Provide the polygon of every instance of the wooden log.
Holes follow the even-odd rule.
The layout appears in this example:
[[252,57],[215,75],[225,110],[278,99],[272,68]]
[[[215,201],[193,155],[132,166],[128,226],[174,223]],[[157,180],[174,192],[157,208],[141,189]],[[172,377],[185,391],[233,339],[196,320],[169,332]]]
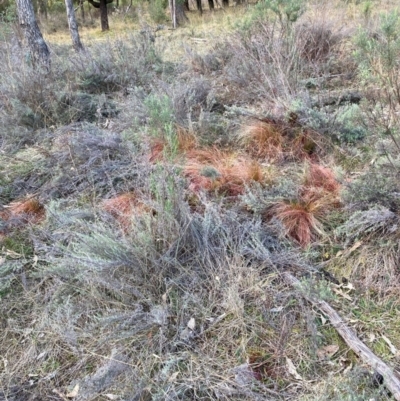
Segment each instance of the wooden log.
[[285,282],[291,286],[299,290],[301,294],[304,298],[315,306],[328,317],[331,323],[347,344],[364,362],[370,366],[379,374],[383,377],[384,381],[383,383],[392,394],[395,400],[400,401],[400,379],[398,374],[383,361],[378,357],[359,339],[354,331],[349,327],[345,323],[338,313],[325,301],[319,299],[312,295],[306,293],[300,281],[288,272],[284,272],[283,275]]

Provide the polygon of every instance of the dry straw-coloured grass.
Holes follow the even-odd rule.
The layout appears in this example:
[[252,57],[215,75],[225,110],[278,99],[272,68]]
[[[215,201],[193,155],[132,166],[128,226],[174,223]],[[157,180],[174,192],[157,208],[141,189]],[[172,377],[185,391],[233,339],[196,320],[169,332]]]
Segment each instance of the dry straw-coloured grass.
[[[239,134],[241,150],[236,153],[215,148],[200,149],[196,135],[181,127],[175,127],[175,137],[144,139],[150,146],[149,155],[133,174],[127,174],[136,164],[116,163],[122,151],[131,152],[122,141],[102,140],[102,136],[83,127],[83,134],[67,140],[57,134],[55,141],[63,150],[55,154],[55,159],[64,159],[63,179],[70,172],[77,173],[70,185],[75,187],[94,170],[113,184],[98,207],[105,213],[88,213],[83,190],[59,195],[60,206],[42,225],[29,230],[37,261],[1,260],[0,281],[7,262],[11,265],[12,286],[0,295],[0,349],[4,358],[4,369],[0,369],[0,394],[17,394],[22,399],[65,399],[76,383],[81,384],[77,399],[112,398],[154,400],[300,400],[312,384],[327,380],[330,371],[337,376],[349,351],[345,349],[326,363],[316,359],[316,351],[321,343],[331,344],[338,340],[331,325],[325,324],[281,282],[278,272],[291,266],[308,272],[309,263],[300,258],[300,248],[290,249],[288,241],[282,240],[272,218],[280,220],[290,238],[304,248],[324,235],[329,212],[340,206],[340,186],[331,170],[323,164],[322,139],[313,131],[301,126],[295,114],[287,120],[277,119],[252,120]],[[398,296],[398,237],[390,231],[397,220],[393,218],[386,228],[365,239],[365,247],[352,238],[347,253],[332,259],[339,277],[345,274],[373,297]],[[288,180],[304,161],[308,163],[296,197],[276,201],[276,194],[271,191],[272,203],[264,213],[268,225],[255,213],[251,215],[238,206],[238,196],[254,182],[265,184],[267,179],[262,159],[266,159],[282,172],[282,180]],[[156,42],[173,42],[167,52],[167,59],[181,62],[182,40],[205,39],[191,43],[202,54],[213,45],[216,30],[222,31],[220,22],[234,26],[226,21],[234,14],[229,11],[192,16],[197,25],[157,32]],[[38,201],[25,199],[11,204],[0,215],[7,222],[13,218],[30,223],[42,222],[44,210]],[[302,60],[323,64],[331,56],[330,32],[317,28],[312,39],[305,44]],[[182,174],[187,178],[190,193],[202,207],[201,214],[186,201]],[[205,79],[227,80],[228,71],[204,68]],[[348,389],[334,388],[325,399],[341,400],[349,395]],[[104,179],[87,180],[90,190],[98,194]],[[349,381],[356,397],[363,397],[368,382],[361,387]],[[138,176],[143,197],[129,191]],[[393,234],[390,247],[377,246],[380,234],[385,239]],[[94,31],[101,40],[116,33],[101,34],[96,30],[85,32],[87,41]],[[255,185],[265,196],[275,186]],[[141,199],[150,199],[156,213],[146,207]],[[228,101],[246,103],[232,92]],[[158,162],[163,173],[158,176],[151,162]],[[308,399],[323,399],[322,389]],[[153,82],[146,90],[157,92],[159,86]],[[242,88],[250,93],[246,75]],[[294,367],[302,379],[294,382]],[[216,196],[196,196],[204,191]],[[227,202],[219,202],[226,195],[232,198]],[[116,220],[122,230],[117,229],[110,216]],[[184,84],[191,86],[185,71]],[[146,216],[132,221],[136,216],[148,212]],[[377,401],[386,398],[377,393]],[[287,359],[294,365],[288,368]]]

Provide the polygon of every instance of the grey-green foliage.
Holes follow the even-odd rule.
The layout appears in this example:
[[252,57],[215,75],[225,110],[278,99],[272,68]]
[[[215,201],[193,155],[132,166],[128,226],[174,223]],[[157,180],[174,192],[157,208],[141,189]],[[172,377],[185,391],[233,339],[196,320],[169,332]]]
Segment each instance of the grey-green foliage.
[[74,55],[70,60],[75,69],[74,73],[77,78],[82,90],[92,93],[105,93],[125,89],[130,85],[133,87],[148,87],[155,77],[155,71],[160,69],[162,62],[161,57],[149,35],[133,34],[122,40],[118,40],[114,42],[109,42],[93,45],[87,53]]
[[366,236],[374,235],[378,237],[387,234],[392,234],[398,231],[400,222],[398,217],[395,213],[384,207],[380,206],[374,206],[370,209],[365,211],[358,211],[352,214],[348,220],[346,221],[344,225],[338,228],[338,233],[345,235],[347,241],[352,241],[360,239]]
[[367,129],[362,123],[362,112],[357,104],[352,104],[347,106],[341,107],[336,114],[336,123],[338,127],[338,138],[341,142],[348,143],[354,143],[361,140],[365,138],[367,134]]
[[114,117],[118,112],[109,92],[121,91],[128,92],[139,86],[147,92],[162,64],[160,56],[153,42],[146,36],[138,34],[130,36],[123,41],[107,42],[90,46],[85,53],[69,55],[67,46],[53,47],[54,54],[51,73],[45,74],[24,62],[25,58],[24,49],[7,36],[7,41],[0,41],[0,92],[2,96],[0,100],[0,144],[12,150],[26,144],[30,144],[36,141],[35,132],[38,128],[56,127],[78,121],[94,121],[100,118]]
[[265,6],[273,11],[278,17],[281,23],[285,24],[292,23],[296,22],[298,19],[305,11],[306,0],[265,0]]
[[217,206],[205,203],[204,214],[192,214],[189,206],[182,198],[179,180],[166,179],[166,173],[159,172],[164,175],[164,180],[159,180],[154,197],[159,200],[148,201],[156,213],[133,216],[129,232],[123,236],[106,215],[98,214],[96,218],[81,218],[77,212],[63,211],[62,204],[54,205],[48,214],[50,219],[43,230],[46,234],[36,235],[36,247],[43,250],[41,258],[48,261],[42,269],[41,276],[56,275],[68,280],[78,281],[85,285],[99,286],[107,289],[118,297],[143,294],[148,297],[159,296],[162,292],[166,282],[171,280],[182,287],[183,291],[192,291],[196,286],[207,285],[207,281],[214,271],[232,259],[245,258],[250,262],[256,261],[267,266],[277,265],[288,256],[271,231],[263,225],[258,218],[253,220],[243,219],[236,212],[222,210]]
[[148,123],[153,132],[159,130],[163,130],[167,126],[173,122],[174,118],[173,113],[173,109],[171,100],[165,95],[160,96],[155,94],[151,94],[145,99],[144,103],[146,107],[148,114]]
[[21,261],[12,259],[8,260],[4,259],[0,259],[1,263],[0,264],[0,302],[2,297],[7,293],[11,286],[13,282],[17,277],[17,273],[21,270],[22,265]]
[[165,144],[164,151],[164,156],[172,158],[177,155],[179,144],[175,125],[175,121],[172,102],[168,96],[164,95],[160,96],[151,94],[146,98],[144,103],[148,113],[148,125],[151,135],[162,140]]
[[400,166],[394,166],[388,163],[377,164],[369,167],[369,170],[349,184],[343,192],[343,200],[354,209],[358,209],[365,210],[374,205],[379,205],[395,212],[400,210],[400,187],[398,177],[398,173]]
[[357,36],[355,42],[357,48],[355,52],[355,57],[359,66],[359,76],[361,80],[366,86],[374,85],[375,97],[374,102],[366,105],[366,115],[376,130],[382,134],[387,135],[392,141],[398,152],[400,151],[399,140],[400,119],[398,113],[400,106],[400,83],[398,72],[400,65],[400,16],[398,11],[393,11],[380,16],[380,24],[376,32],[371,32],[366,29],[362,29]]
[[368,132],[366,127],[362,122],[362,112],[359,106],[354,104],[342,106],[336,109],[328,108],[312,108],[307,104],[297,100],[292,107],[295,112],[300,114],[303,123],[323,134],[324,134],[330,137],[336,142],[351,144],[359,141],[365,138]]
[[169,3],[165,0],[150,0],[149,3],[148,8],[149,14],[152,20],[157,23],[161,23],[166,21],[167,19],[166,12],[166,8],[168,4]]
[[257,3],[251,13],[246,16],[240,24],[239,27],[247,31],[256,21],[262,21],[268,18],[271,14],[276,16],[281,26],[282,33],[288,33],[288,30],[293,23],[297,21],[306,10],[306,4],[307,0],[264,0]]

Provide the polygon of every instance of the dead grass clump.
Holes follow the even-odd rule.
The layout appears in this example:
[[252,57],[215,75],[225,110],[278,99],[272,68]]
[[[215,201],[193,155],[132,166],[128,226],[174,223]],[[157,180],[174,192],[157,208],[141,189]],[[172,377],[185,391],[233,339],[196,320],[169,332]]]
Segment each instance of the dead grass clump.
[[184,127],[177,125],[175,128],[174,137],[170,138],[161,137],[161,138],[158,137],[151,140],[149,161],[154,162],[162,160],[164,156],[165,151],[171,151],[170,147],[175,147],[179,154],[185,153],[195,149],[198,143],[195,135]]
[[318,147],[316,139],[314,138],[317,134],[307,129],[297,126],[297,123],[293,124],[289,120],[289,124],[283,121],[269,119],[251,121],[239,134],[239,139],[244,145],[247,151],[255,157],[262,158],[267,158],[272,161],[280,162],[284,160],[298,160],[311,159],[316,157],[316,152]]
[[340,186],[336,180],[333,173],[329,168],[316,164],[310,164],[305,176],[304,183],[299,189],[297,197],[289,200],[282,200],[275,202],[267,210],[265,216],[270,219],[274,217],[281,221],[286,230],[286,235],[293,239],[303,247],[307,246],[320,235],[324,234],[323,223],[327,214],[340,206],[339,192]]
[[338,194],[340,189],[340,185],[338,181],[337,181],[333,172],[330,168],[314,163],[309,163],[304,182],[304,186],[308,188],[320,188],[327,192],[334,194]]
[[256,157],[267,157],[273,160],[281,160],[283,157],[284,139],[282,129],[271,121],[270,122],[264,121],[254,121],[246,126],[240,135],[241,141],[245,143],[246,149]]
[[45,215],[45,210],[43,204],[40,203],[39,200],[33,197],[24,200],[18,201],[13,202],[6,206],[6,210],[1,212],[0,217],[7,221],[14,222],[20,222],[24,224],[36,224],[40,222],[44,219]]
[[157,138],[152,140],[152,142],[150,146],[150,150],[149,161],[152,163],[162,160],[163,156],[164,149],[166,145],[166,142],[159,138]]
[[232,196],[236,196],[243,193],[246,185],[252,182],[262,182],[264,177],[260,164],[256,161],[247,159],[243,157],[213,148],[214,149],[195,150],[188,153],[189,157],[184,168],[184,174],[189,178],[190,182],[189,189],[195,192],[202,190],[209,191],[215,190]]
[[148,210],[142,202],[138,199],[136,194],[131,192],[129,193],[124,193],[112,198],[108,199],[102,201],[100,207],[105,211],[110,214],[116,219],[123,229],[125,231],[129,230],[131,220],[134,215],[139,215]]
[[282,222],[285,228],[286,235],[293,239],[303,247],[309,245],[315,238],[317,234],[323,234],[321,219],[324,215],[324,203],[319,200],[311,200],[307,201],[301,200],[296,200],[292,201],[282,201],[277,203],[268,210],[267,217],[275,217]]

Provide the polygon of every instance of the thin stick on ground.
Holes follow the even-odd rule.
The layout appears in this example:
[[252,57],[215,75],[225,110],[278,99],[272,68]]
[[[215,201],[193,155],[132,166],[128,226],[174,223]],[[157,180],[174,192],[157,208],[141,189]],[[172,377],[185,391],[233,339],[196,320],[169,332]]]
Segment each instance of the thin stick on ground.
[[369,365],[384,378],[384,384],[392,394],[395,400],[400,401],[400,380],[396,372],[378,357],[359,339],[354,331],[346,325],[342,318],[339,315],[328,303],[313,296],[305,293],[300,281],[289,273],[285,272],[283,276],[286,283],[299,290],[302,296],[316,307],[328,317],[331,323],[347,344],[363,361]]

